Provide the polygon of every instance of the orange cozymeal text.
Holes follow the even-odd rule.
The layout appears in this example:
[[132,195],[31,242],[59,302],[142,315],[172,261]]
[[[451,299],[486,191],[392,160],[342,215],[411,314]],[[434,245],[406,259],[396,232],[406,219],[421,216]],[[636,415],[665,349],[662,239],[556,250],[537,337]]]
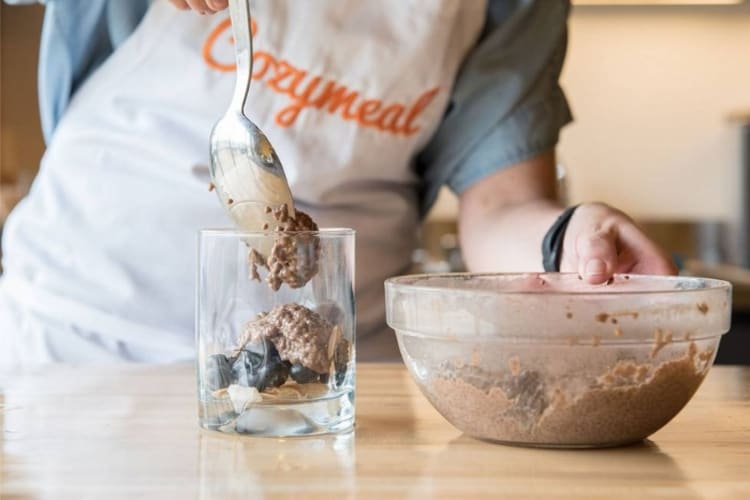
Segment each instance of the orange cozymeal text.
[[[420,130],[417,120],[439,91],[438,87],[426,90],[409,103],[386,103],[378,99],[367,98],[361,94],[334,80],[315,75],[265,51],[255,50],[253,56],[253,68],[252,79],[262,81],[271,91],[290,97],[290,103],[275,114],[275,123],[281,127],[291,127],[304,109],[309,108],[325,111],[346,121],[353,121],[360,126],[398,135],[412,136]],[[232,22],[228,18],[218,24],[211,32],[204,43],[202,53],[205,63],[214,70],[225,72],[235,71],[235,63],[218,62],[213,54],[214,46],[222,34],[230,28]],[[251,27],[253,37],[257,32],[257,26],[254,20]]]

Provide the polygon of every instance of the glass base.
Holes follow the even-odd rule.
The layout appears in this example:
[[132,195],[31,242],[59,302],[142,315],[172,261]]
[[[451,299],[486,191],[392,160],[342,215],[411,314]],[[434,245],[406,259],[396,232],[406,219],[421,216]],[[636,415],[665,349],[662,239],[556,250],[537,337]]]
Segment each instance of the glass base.
[[354,390],[323,398],[270,404],[262,403],[253,405],[239,414],[223,405],[218,405],[205,401],[200,404],[199,418],[201,427],[225,433],[279,438],[312,436],[316,435],[347,432],[353,429],[355,417]]

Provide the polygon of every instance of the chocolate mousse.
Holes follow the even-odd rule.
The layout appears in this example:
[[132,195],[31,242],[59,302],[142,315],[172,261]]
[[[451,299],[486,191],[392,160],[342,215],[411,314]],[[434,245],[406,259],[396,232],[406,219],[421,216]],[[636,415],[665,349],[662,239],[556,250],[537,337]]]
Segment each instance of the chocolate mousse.
[[552,445],[613,445],[637,441],[653,433],[669,421],[687,402],[701,383],[713,358],[713,349],[700,351],[692,341],[683,356],[658,363],[640,363],[631,359],[620,360],[608,370],[590,381],[588,386],[577,392],[565,389],[564,380],[547,379],[537,370],[522,369],[514,359],[508,371],[490,372],[471,366],[459,367],[446,362],[440,371],[441,375],[432,380],[430,390],[431,399],[440,413],[470,435],[505,442]]
[[[267,340],[274,345],[281,359],[301,366],[320,374],[329,373],[332,363],[338,365],[345,364],[349,356],[349,341],[343,338],[340,327],[332,324],[317,313],[299,304],[293,303],[278,306],[246,324],[241,345],[257,343]],[[342,367],[336,366],[337,370]]]
[[258,269],[258,265],[269,270],[265,280],[271,289],[277,291],[284,282],[291,288],[301,288],[318,273],[318,261],[320,254],[320,239],[309,231],[318,231],[318,226],[309,215],[299,210],[292,216],[286,204],[276,208],[266,207],[266,213],[272,213],[277,226],[272,230],[278,234],[268,256],[262,254],[255,249],[251,249],[248,255],[248,261],[250,265],[250,278],[259,282],[261,278]]

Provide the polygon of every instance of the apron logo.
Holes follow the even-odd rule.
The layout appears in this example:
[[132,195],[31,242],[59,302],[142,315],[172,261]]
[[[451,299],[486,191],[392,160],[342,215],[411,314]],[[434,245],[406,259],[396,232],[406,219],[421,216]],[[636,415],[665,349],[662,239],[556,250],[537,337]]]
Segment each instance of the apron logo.
[[[422,129],[416,122],[421,114],[430,104],[440,89],[436,87],[425,91],[411,103],[386,103],[377,99],[367,99],[358,92],[334,80],[312,75],[284,60],[278,59],[268,52],[255,50],[252,80],[259,80],[274,92],[290,97],[291,103],[276,113],[275,122],[278,126],[286,128],[292,126],[302,111],[307,108],[321,110],[347,121],[352,121],[363,127],[399,135],[412,136]],[[231,21],[227,19],[218,24],[210,33],[203,46],[202,55],[207,66],[214,70],[224,72],[233,72],[236,67],[235,62],[227,63],[219,62],[213,55],[213,49],[221,35],[231,27]],[[257,32],[257,24],[252,19],[251,30],[253,37]],[[228,42],[233,43],[231,36]]]

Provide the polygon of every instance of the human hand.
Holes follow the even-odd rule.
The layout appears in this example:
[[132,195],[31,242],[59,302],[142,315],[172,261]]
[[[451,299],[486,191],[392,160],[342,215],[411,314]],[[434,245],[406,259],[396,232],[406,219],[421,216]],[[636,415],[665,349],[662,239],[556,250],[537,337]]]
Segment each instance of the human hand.
[[224,10],[228,7],[228,0],[170,0],[171,3],[180,10],[193,10],[202,14],[212,14]]
[[560,272],[576,272],[586,281],[593,284],[605,283],[614,273],[654,274],[671,275],[677,274],[677,269],[665,252],[649,239],[628,216],[618,210],[601,203],[587,203],[579,206],[571,218],[566,230],[563,242],[563,251],[560,263]]

